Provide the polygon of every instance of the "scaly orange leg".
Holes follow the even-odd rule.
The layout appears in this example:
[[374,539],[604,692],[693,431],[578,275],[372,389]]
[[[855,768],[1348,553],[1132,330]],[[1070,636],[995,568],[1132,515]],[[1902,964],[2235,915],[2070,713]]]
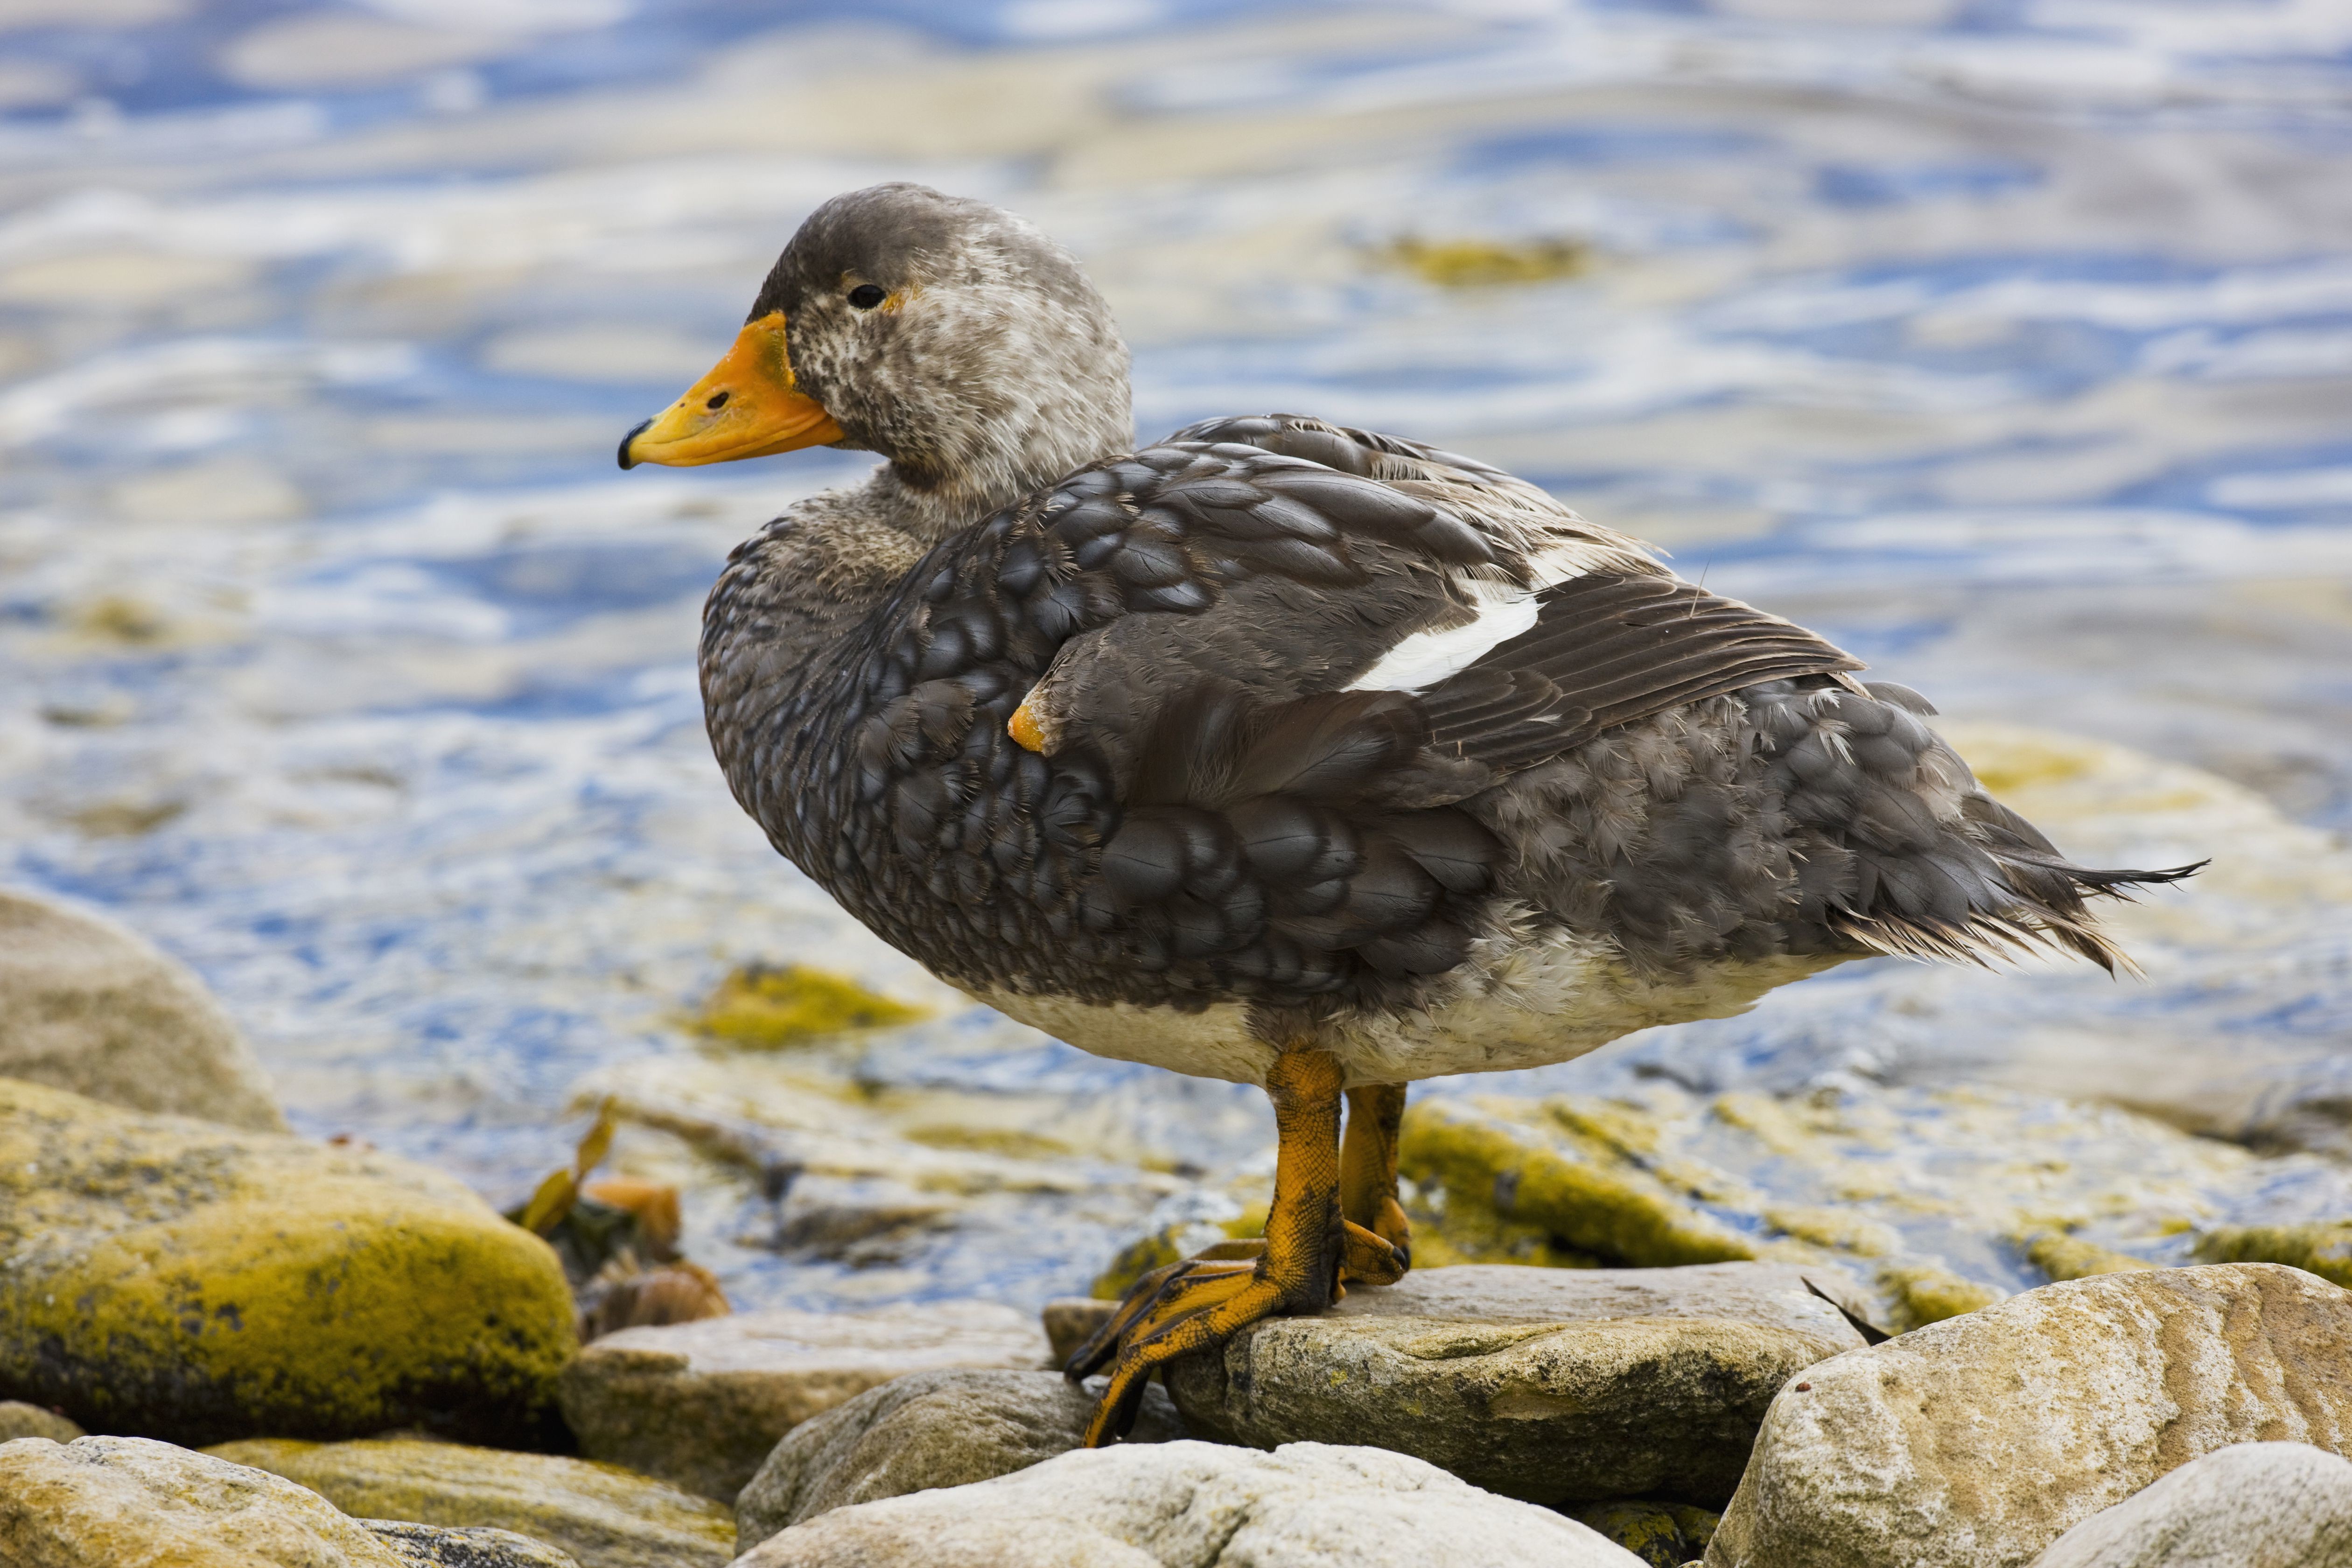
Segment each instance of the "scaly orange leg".
[[[1404,1084],[1362,1085],[1347,1090],[1348,1113],[1340,1156],[1340,1205],[1347,1220],[1389,1242],[1409,1268],[1411,1253],[1411,1225],[1400,1203],[1398,1184],[1399,1135],[1407,1090]],[[1391,1283],[1392,1279],[1364,1278],[1367,1283]],[[1360,1278],[1350,1271],[1343,1276],[1351,1279]]]
[[1402,1276],[1406,1259],[1388,1240],[1342,1214],[1339,1145],[1342,1069],[1330,1052],[1297,1049],[1277,1055],[1265,1084],[1276,1111],[1279,1142],[1273,1199],[1264,1241],[1220,1244],[1202,1255],[1158,1268],[1137,1282],[1116,1314],[1070,1357],[1065,1374],[1079,1381],[1108,1363],[1109,1384],[1088,1426],[1087,1446],[1097,1447],[1131,1428],[1146,1384],[1154,1370],[1180,1355],[1213,1345],[1263,1317],[1318,1311],[1335,1299],[1342,1271],[1367,1283],[1390,1283]]

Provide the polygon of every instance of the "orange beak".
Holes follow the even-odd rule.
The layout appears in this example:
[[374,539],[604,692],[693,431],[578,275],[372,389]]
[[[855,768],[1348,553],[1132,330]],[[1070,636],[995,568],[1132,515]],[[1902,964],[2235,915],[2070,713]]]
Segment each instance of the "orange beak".
[[773,311],[745,325],[725,356],[666,412],[632,430],[619,447],[618,460],[624,470],[646,462],[672,466],[698,466],[774,454],[843,440],[844,432],[820,404],[796,390],[787,347],[785,316]]

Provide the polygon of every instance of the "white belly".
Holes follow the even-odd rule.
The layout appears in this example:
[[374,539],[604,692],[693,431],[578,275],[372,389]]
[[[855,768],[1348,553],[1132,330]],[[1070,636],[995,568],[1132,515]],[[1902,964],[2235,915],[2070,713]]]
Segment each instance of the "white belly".
[[[1410,1081],[1456,1073],[1513,1070],[1570,1060],[1643,1027],[1744,1013],[1768,991],[1843,963],[1842,956],[1782,957],[1708,964],[1688,974],[1653,979],[1634,975],[1606,944],[1574,938],[1532,942],[1500,936],[1484,941],[1423,1011],[1336,1018],[1293,1044],[1331,1050],[1342,1059],[1349,1084]],[[1263,1084],[1276,1047],[1253,1031],[1245,1005],[1222,1003],[1199,1012],[987,991],[971,993],[978,1001],[1090,1053],[1230,1081]]]

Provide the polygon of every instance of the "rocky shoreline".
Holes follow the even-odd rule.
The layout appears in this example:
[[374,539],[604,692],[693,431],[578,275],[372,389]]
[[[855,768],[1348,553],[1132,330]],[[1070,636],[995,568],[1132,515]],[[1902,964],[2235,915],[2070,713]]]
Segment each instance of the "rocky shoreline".
[[[2169,1268],[2107,1244],[2197,1209],[2198,1184],[2235,1180],[2247,1153],[2101,1110],[2033,1111],[2065,1161],[1963,1156],[2024,1114],[1999,1097],[1590,1097],[1439,1099],[1415,1108],[1404,1139],[1421,1266],[1395,1288],[1357,1290],[1322,1317],[1270,1321],[1171,1369],[1122,1447],[1078,1449],[1091,1394],[1050,1370],[1138,1267],[1242,1225],[1195,1205],[1130,1246],[1089,1297],[1028,1312],[969,1300],[828,1312],[730,1310],[717,1282],[678,1256],[677,1194],[644,1181],[592,1182],[612,1121],[512,1218],[426,1166],[290,1134],[241,1040],[193,978],[118,927],[12,895],[0,916],[32,935],[0,976],[0,1560],[23,1568],[92,1568],[128,1561],[479,1568],[1071,1563],[1171,1568],[1332,1563],[1552,1568],[2136,1568],[2352,1563],[2352,1226],[2179,1226]],[[1969,1190],[1930,1191],[1872,1163],[1872,1149],[1945,1139]],[[1997,1254],[2048,1281],[2019,1290],[1952,1267]]]

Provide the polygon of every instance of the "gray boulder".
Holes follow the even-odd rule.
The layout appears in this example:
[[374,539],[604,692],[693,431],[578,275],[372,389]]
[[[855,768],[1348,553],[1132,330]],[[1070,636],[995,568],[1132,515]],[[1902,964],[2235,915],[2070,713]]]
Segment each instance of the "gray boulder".
[[1547,1505],[1658,1494],[1717,1507],[1733,1493],[1765,1413],[1782,1384],[1812,1364],[1864,1343],[1843,1312],[1809,1287],[1801,1268],[1755,1262],[1638,1269],[1554,1269],[1494,1265],[1416,1270],[1393,1288],[1356,1289],[1323,1316],[1262,1321],[1222,1347],[1171,1364],[1166,1384],[1192,1432],[1260,1448],[1297,1441],[1369,1445],[1416,1456],[1488,1490]]
[[2131,1498],[2067,1530],[2035,1563],[2034,1568],[2342,1568],[2352,1563],[2352,1462],[2305,1444],[2252,1442],[2221,1448],[2175,1469]]
[[35,1081],[127,1109],[186,1115],[254,1131],[285,1131],[288,1126],[256,1058],[223,1008],[193,973],[123,926],[20,892],[0,890],[0,1075]]
[[933,1568],[1644,1568],[1642,1560],[1557,1512],[1486,1493],[1418,1459],[1378,1449],[1297,1443],[1268,1453],[1191,1441],[1073,1451],[997,1479],[834,1510],[772,1537],[738,1560],[735,1568],[862,1568],[904,1563]]
[[[966,1485],[1015,1472],[1079,1447],[1103,1382],[1080,1389],[1051,1372],[962,1370],[913,1373],[866,1392],[796,1427],[781,1441],[736,1501],[737,1543],[740,1552],[824,1511],[929,1489]],[[1183,1437],[1184,1426],[1162,1389],[1149,1386],[1129,1442],[1155,1443]]]
[[1708,1568],[2024,1568],[2069,1530],[2200,1456],[2252,1440],[2289,1438],[2340,1453],[2352,1440],[2352,1292],[2283,1265],[2241,1264],[2108,1274],[2042,1288],[1810,1369],[1774,1400],[1747,1471],[1706,1553]]
[[803,1422],[876,1386],[912,1373],[950,1368],[1038,1369],[1047,1357],[1046,1339],[1034,1319],[992,1302],[950,1300],[837,1313],[772,1310],[615,1332],[591,1342],[562,1373],[558,1388],[562,1409],[584,1454],[660,1478],[723,1502],[731,1502],[784,1435]]

